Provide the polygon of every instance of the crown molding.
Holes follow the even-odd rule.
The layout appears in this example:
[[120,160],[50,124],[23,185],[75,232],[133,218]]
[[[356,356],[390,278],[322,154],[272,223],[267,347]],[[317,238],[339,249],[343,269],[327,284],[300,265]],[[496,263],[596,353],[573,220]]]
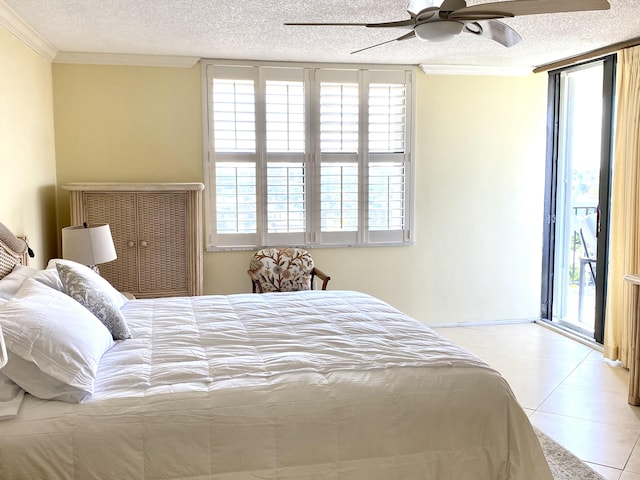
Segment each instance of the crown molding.
[[0,25],[4,27],[26,45],[49,62],[53,60],[57,52],[56,48],[48,42],[35,30],[23,20],[2,0],[0,0]]
[[76,52],[58,52],[52,63],[69,64],[112,65],[125,66],[161,67],[184,68],[191,68],[198,63],[200,57],[176,56],[150,55],[124,54],[100,53]]
[[425,74],[440,75],[475,75],[498,76],[527,76],[532,73],[533,67],[525,66],[526,67],[504,66],[490,66],[468,65],[436,65],[420,64],[419,67]]

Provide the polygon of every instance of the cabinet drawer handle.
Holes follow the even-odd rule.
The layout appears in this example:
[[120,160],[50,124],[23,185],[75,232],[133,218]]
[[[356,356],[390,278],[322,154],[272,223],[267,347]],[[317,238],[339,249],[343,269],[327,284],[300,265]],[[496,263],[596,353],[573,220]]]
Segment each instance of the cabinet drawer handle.
[[134,247],[135,245],[136,244],[132,241],[128,241],[127,244],[128,247]]
[[148,246],[148,242],[143,240],[143,241],[140,242],[140,246],[143,247],[143,248]]

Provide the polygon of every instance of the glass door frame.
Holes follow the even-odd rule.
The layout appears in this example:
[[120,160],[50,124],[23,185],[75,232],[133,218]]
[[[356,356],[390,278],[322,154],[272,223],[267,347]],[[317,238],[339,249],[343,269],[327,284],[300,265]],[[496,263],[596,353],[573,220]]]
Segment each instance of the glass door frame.
[[[600,174],[599,179],[599,216],[596,269],[598,273],[595,284],[595,322],[593,338],[596,342],[602,344],[604,340],[604,316],[605,312],[608,245],[610,192],[613,151],[613,140],[616,55],[605,57],[549,72],[549,81],[547,105],[547,139],[542,263],[541,319],[556,325],[560,322],[553,321],[554,281],[554,268],[556,236],[556,216],[558,204],[558,197],[559,165],[561,94],[561,72],[581,68],[593,62],[603,62],[603,95]],[[560,326],[569,328],[585,336],[591,334],[561,321]]]

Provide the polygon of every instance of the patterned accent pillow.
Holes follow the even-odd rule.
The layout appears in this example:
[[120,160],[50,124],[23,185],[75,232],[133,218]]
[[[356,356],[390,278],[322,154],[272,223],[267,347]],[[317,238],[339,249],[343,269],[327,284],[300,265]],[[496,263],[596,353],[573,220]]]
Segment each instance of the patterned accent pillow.
[[57,262],[56,267],[65,293],[85,307],[105,325],[111,334],[114,340],[123,340],[131,337],[126,321],[120,310],[119,306],[113,303],[110,298],[109,292],[103,292],[104,280],[96,273],[86,267],[86,270],[69,263]]
[[267,248],[255,252],[250,261],[250,269],[258,278],[264,292],[280,292],[306,290],[311,289],[311,273],[314,267],[314,261],[307,250],[296,248]]

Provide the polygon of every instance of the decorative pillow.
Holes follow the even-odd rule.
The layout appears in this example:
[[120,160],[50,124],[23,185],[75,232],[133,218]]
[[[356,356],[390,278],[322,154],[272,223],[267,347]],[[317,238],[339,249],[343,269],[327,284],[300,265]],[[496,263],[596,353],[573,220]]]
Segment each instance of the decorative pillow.
[[8,300],[14,296],[20,288],[24,280],[33,276],[37,273],[37,270],[32,268],[17,264],[10,273],[0,280],[0,298]]
[[90,268],[77,264],[58,262],[56,267],[65,293],[85,307],[99,319],[108,329],[114,340],[123,340],[131,337],[126,321],[119,308],[125,303],[121,301],[121,295],[104,279]]
[[[57,272],[57,265],[61,264],[69,266],[86,276],[92,279],[100,289],[109,297],[111,302],[118,308],[120,308],[130,299],[114,288],[108,281],[93,270],[86,266],[70,260],[56,258],[49,260],[46,270],[53,270]],[[61,291],[64,291],[61,285]]]
[[0,317],[9,361],[2,370],[4,374],[30,394],[43,399],[52,399],[76,403],[93,393],[96,372],[102,355],[113,345],[112,337],[104,325],[84,307],[63,293],[48,287],[33,279],[27,279],[14,298],[0,307]]

